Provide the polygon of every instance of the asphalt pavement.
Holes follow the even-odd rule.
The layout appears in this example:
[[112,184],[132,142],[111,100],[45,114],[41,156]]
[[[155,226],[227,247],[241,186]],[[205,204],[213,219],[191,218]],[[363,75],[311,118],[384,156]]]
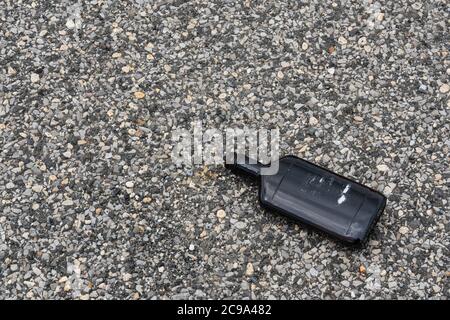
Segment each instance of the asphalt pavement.
[[[449,232],[450,64],[449,1],[143,1],[2,1],[0,14],[0,299],[11,299],[449,299]],[[171,158],[173,130],[184,128],[190,131],[193,120],[201,120],[204,129],[251,128],[280,130],[280,154],[293,154],[372,187],[388,196],[387,207],[363,248],[349,248],[328,237],[259,207],[256,184],[231,174],[221,165],[176,166]]]

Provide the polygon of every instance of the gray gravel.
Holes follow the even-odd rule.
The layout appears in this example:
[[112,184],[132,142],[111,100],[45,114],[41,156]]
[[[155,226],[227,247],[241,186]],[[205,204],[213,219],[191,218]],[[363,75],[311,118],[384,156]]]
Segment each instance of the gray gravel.
[[[449,295],[449,225],[450,71],[449,6],[447,0],[425,1],[193,1],[25,1],[2,0],[0,16],[0,298],[57,299],[275,298],[279,299],[330,298],[392,298],[447,299]],[[217,166],[175,167],[171,160],[171,129],[189,126],[193,119],[203,119],[203,128],[260,127],[281,129],[281,154],[294,154],[351,177],[388,195],[388,206],[364,249],[354,250],[258,207],[255,186]]]

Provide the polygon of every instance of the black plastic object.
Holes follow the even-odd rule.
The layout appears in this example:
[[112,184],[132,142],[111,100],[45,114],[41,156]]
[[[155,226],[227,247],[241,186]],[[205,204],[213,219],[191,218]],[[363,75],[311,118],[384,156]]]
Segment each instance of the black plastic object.
[[368,187],[294,156],[287,156],[280,159],[278,173],[274,175],[261,175],[260,171],[263,165],[259,163],[251,164],[249,158],[245,157],[245,164],[236,163],[236,154],[234,163],[225,165],[235,172],[241,173],[259,180],[259,196],[260,202],[263,206],[276,211],[300,222],[317,228],[349,244],[357,244],[365,241],[371,229],[383,211],[386,203],[386,197],[380,193]]

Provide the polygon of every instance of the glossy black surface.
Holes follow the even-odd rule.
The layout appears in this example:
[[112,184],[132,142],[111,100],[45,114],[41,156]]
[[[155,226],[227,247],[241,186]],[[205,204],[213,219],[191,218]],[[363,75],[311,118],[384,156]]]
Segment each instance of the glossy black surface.
[[262,205],[292,218],[303,223],[310,225],[330,234],[348,243],[357,243],[365,240],[369,232],[385,207],[386,199],[382,194],[358,183],[294,156],[287,156],[279,160],[279,172],[274,175],[259,175],[258,170],[262,165],[234,164],[228,167],[234,170],[260,179],[259,197]]

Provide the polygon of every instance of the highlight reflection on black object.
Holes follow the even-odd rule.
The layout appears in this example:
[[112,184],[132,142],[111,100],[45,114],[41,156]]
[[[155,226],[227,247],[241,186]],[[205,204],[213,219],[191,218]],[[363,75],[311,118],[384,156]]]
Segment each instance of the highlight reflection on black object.
[[259,180],[259,198],[262,205],[301,222],[317,228],[350,244],[355,244],[363,242],[383,211],[386,203],[386,197],[377,191],[294,156],[287,156],[279,159],[279,172],[274,175],[260,175],[260,169],[264,166],[260,163],[250,164],[249,159],[245,156],[245,164],[236,163],[236,154],[234,163],[225,166],[233,171],[250,176]]

